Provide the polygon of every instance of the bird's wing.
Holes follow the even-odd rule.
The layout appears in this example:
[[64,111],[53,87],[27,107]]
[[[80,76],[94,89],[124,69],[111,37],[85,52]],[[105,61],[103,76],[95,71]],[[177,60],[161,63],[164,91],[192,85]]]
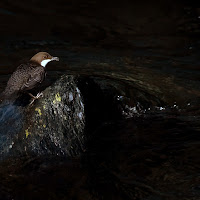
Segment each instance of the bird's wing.
[[21,88],[21,90],[29,90],[34,88],[38,83],[42,83],[43,79],[44,81],[45,74],[45,70],[43,68],[39,67],[35,68],[30,74],[30,75],[27,80],[23,85]]

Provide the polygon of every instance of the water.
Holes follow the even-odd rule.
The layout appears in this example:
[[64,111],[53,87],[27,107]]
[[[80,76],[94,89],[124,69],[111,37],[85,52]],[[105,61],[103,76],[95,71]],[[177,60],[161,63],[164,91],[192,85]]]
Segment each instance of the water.
[[[79,75],[83,78],[81,91],[85,99],[87,127],[86,132],[88,139],[88,148],[81,159],[50,158],[20,159],[5,162],[9,169],[3,169],[3,163],[0,170],[2,179],[8,174],[12,174],[2,184],[1,188],[8,199],[8,193],[11,197],[26,198],[29,194],[31,198],[43,196],[54,199],[59,198],[106,199],[199,199],[200,194],[199,153],[200,142],[199,131],[200,127],[199,102],[200,91],[198,78],[199,74],[198,66],[199,62],[198,58],[199,50],[198,45],[191,49],[192,44],[179,44],[178,48],[173,47],[167,48],[163,43],[163,38],[156,39],[151,37],[152,47],[145,37],[132,41],[135,45],[134,50],[118,50],[93,48],[61,46],[57,45],[53,52],[53,56],[59,56],[61,61],[59,65],[52,63],[47,66],[48,72],[48,81],[52,81],[64,73]],[[3,72],[10,70],[1,66],[1,90],[5,87],[6,79],[10,76]],[[20,52],[24,52],[22,45],[16,54],[12,53],[13,57],[20,55]],[[174,39],[182,41],[182,38],[167,38],[167,42]],[[18,166],[16,171],[11,163]],[[50,51],[50,47],[46,44],[45,48]],[[24,184],[22,193],[18,193]],[[12,192],[10,193],[4,188],[9,188]],[[13,181],[17,181],[17,188]]]
[[[168,1],[164,2],[120,1],[78,1],[68,2],[60,0],[56,4],[52,1],[23,1],[19,2],[2,0],[0,12],[1,18],[0,45],[0,93],[5,88],[8,78],[18,64],[27,60],[39,51],[46,51],[55,56],[60,57],[60,63],[49,63],[47,67],[47,85],[53,82],[64,73],[78,75],[79,88],[83,96],[86,116],[86,135],[88,139],[87,149],[81,157],[67,158],[58,156],[10,158],[0,163],[0,199],[97,199],[176,200],[200,200],[200,194],[200,149],[200,108],[199,59],[200,51],[199,34],[200,26],[198,5],[191,6],[190,2]],[[12,142],[2,133],[2,144],[8,143],[8,151]],[[71,95],[68,100],[73,100]],[[14,133],[9,128],[10,134]],[[80,119],[83,114],[79,113]]]

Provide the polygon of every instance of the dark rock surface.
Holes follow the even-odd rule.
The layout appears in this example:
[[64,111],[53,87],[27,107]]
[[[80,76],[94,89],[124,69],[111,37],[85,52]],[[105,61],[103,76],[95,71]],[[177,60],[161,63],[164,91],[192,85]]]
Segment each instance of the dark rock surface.
[[[7,156],[12,155],[16,156],[23,155],[51,155],[74,156],[80,154],[85,148],[84,144],[85,140],[84,133],[85,120],[84,107],[80,91],[77,86],[73,76],[64,75],[51,86],[45,89],[43,98],[35,101],[33,105],[21,105],[26,102],[20,102],[20,99],[14,102],[4,102],[1,106],[0,136],[1,148],[1,159]],[[21,99],[23,99],[22,95]]]

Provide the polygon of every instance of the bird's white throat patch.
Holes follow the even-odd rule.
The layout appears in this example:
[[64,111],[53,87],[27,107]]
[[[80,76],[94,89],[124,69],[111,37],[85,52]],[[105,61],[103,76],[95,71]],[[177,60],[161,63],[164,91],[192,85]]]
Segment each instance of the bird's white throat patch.
[[46,59],[41,62],[41,66],[45,67],[47,64],[47,63],[51,61],[51,59]]

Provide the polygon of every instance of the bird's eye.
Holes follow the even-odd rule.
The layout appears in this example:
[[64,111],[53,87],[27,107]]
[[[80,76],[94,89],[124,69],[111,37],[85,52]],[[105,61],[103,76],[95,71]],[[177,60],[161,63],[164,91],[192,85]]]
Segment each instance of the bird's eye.
[[46,59],[47,57],[48,56],[44,56],[42,57]]

